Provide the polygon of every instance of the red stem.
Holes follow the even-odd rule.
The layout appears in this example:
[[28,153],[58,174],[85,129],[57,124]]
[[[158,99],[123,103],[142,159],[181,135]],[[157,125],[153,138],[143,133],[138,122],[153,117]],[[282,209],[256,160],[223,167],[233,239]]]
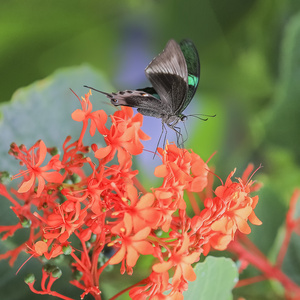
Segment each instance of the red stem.
[[262,280],[267,280],[267,278],[263,275],[260,275],[250,278],[239,280],[239,281],[235,287],[236,288],[242,287],[245,286],[259,282],[264,281]]
[[288,248],[288,247],[291,237],[293,231],[297,226],[297,220],[294,219],[294,216],[298,199],[300,196],[300,189],[296,189],[293,194],[290,201],[289,208],[289,209],[286,216],[286,230],[284,239],[281,247],[277,257],[276,264],[279,267],[281,267]]
[[[231,251],[254,266],[264,274],[268,279],[272,278],[278,280],[283,286],[287,292],[300,296],[300,288],[288,277],[278,268],[276,266],[272,266],[262,252],[259,256],[250,252],[239,243],[237,241],[233,241],[228,245],[228,250]],[[260,250],[257,249],[256,252]]]
[[281,268],[282,264],[288,248],[289,242],[291,238],[292,232],[293,230],[287,226],[286,229],[284,240],[283,239],[282,245],[279,251],[276,262],[276,266],[279,268]]
[[33,285],[35,283],[29,283],[28,285],[30,289],[33,293],[43,295],[48,295],[46,294],[50,295],[66,300],[75,300],[72,298],[68,298],[70,297],[65,296],[54,291],[39,291],[35,289]]
[[146,280],[144,279],[139,282],[131,286],[130,286],[127,288],[121,291],[111,298],[108,300],[114,300],[129,290],[130,290],[134,287],[138,285],[143,284],[143,282]]

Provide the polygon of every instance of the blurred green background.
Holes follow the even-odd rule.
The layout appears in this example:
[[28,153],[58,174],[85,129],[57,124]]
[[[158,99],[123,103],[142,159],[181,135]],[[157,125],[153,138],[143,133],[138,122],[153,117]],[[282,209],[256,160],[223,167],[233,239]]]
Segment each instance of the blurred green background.
[[[62,72],[66,74],[80,73],[82,80],[73,81],[71,74],[67,85],[61,85],[61,92],[54,95],[62,100],[71,87],[81,95],[87,90],[81,87],[85,84],[108,91],[140,88],[148,85],[144,73],[144,68],[165,46],[168,40],[173,38],[179,41],[185,37],[193,40],[199,52],[201,64],[201,75],[198,93],[185,113],[218,114],[205,122],[190,117],[186,123],[189,134],[186,146],[207,160],[213,152],[217,152],[210,164],[216,166],[216,173],[223,179],[237,166],[239,177],[249,162],[264,166],[255,177],[264,184],[256,211],[257,215],[263,222],[262,226],[254,228],[250,237],[266,255],[274,256],[280,244],[280,229],[284,221],[289,199],[295,187],[300,185],[300,139],[299,135],[300,123],[300,0],[222,0],[171,0],[59,1],[55,0],[44,2],[35,0],[17,1],[0,1],[0,78],[1,102],[8,102],[16,90],[49,76],[60,68],[73,67]],[[0,267],[6,272],[0,272],[0,299],[28,299],[27,286],[16,277],[8,275],[9,269],[2,261]],[[274,284],[262,283],[252,287],[234,290],[235,295],[253,299],[283,299],[280,288]],[[145,118],[145,132],[152,136],[152,144],[145,144],[146,149],[154,151],[161,129],[160,120]],[[136,162],[142,167],[141,176],[152,174],[153,169],[144,161],[152,162],[152,154],[147,154]],[[14,133],[9,134],[1,127],[0,137],[3,143],[5,134],[5,146],[16,140]],[[99,100],[99,104],[106,110],[106,98],[93,92],[93,103]],[[84,76],[87,69],[101,76],[101,83]],[[10,106],[6,103],[2,108],[2,127]],[[37,123],[35,140],[44,137]],[[1,154],[1,170],[10,158]],[[299,274],[293,273],[292,278],[299,283]],[[29,114],[29,118],[34,118],[36,114],[33,108]],[[145,182],[148,187],[154,186],[153,182]],[[18,281],[18,294],[13,288]],[[50,99],[45,107],[53,105]],[[19,110],[16,119],[23,114]],[[255,274],[254,270],[249,270],[248,274]],[[52,118],[55,122],[55,113]],[[51,123],[48,127],[51,132]]]

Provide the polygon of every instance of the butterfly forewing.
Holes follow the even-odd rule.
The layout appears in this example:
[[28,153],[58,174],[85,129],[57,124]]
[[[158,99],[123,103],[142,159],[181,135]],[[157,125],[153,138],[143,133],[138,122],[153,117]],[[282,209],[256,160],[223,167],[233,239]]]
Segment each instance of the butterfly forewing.
[[170,40],[167,44],[163,52],[156,57],[152,61],[145,70],[146,75],[153,86],[153,87],[159,96],[163,107],[167,110],[166,113],[173,114],[182,106],[182,102],[186,99],[188,91],[188,70],[184,55],[179,46],[174,40]]

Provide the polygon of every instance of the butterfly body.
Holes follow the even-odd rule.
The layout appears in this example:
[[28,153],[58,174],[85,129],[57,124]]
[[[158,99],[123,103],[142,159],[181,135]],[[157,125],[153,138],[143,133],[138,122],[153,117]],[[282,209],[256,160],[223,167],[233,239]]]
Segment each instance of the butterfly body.
[[116,106],[128,106],[137,108],[138,112],[144,115],[162,119],[163,129],[165,124],[180,134],[175,124],[186,119],[186,116],[182,113],[191,101],[196,91],[199,82],[200,72],[200,65],[198,53],[194,44],[188,40],[182,40],[179,44],[174,40],[170,40],[163,51],[156,57],[152,60],[145,70],[146,76],[153,86],[141,89],[120,91],[116,93],[108,93],[97,90],[95,90],[104,94],[110,99],[112,104]]

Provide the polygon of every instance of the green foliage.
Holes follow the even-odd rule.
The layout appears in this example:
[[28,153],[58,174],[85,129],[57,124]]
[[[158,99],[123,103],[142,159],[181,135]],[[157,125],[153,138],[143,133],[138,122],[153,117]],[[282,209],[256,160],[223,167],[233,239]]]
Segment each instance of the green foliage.
[[208,256],[203,263],[196,264],[195,271],[197,278],[194,282],[189,283],[189,290],[183,293],[184,299],[191,300],[193,299],[204,300],[208,299],[213,300],[228,300],[233,298],[231,292],[238,280],[238,273],[237,268],[233,261],[227,258],[219,258]]
[[274,107],[270,112],[269,121],[266,128],[267,129],[266,134],[268,141],[280,146],[287,148],[295,154],[298,161],[300,161],[299,134],[298,131],[300,127],[300,117],[299,119],[300,103],[299,99],[300,93],[299,77],[300,73],[299,67],[300,61],[300,14],[297,14],[289,21],[284,30],[285,34],[282,47],[281,54],[280,74],[274,99]]
[[[262,181],[264,185],[256,212],[264,225],[252,229],[251,238],[266,255],[274,259],[282,242],[285,215],[293,188],[300,185],[300,142],[299,137],[300,87],[299,83],[300,47],[300,2],[292,0],[253,0],[249,1],[231,0],[226,1],[206,0],[171,0],[157,1],[117,0],[113,6],[109,0],[84,2],[80,1],[56,1],[45,3],[35,0],[23,1],[2,1],[0,5],[1,49],[0,53],[1,103],[13,99],[1,106],[0,137],[1,171],[17,174],[19,166],[7,153],[11,141],[29,146],[42,137],[48,147],[60,146],[67,134],[77,139],[81,124],[72,121],[70,113],[79,107],[78,101],[68,88],[72,88],[80,97],[87,91],[82,86],[86,84],[107,91],[146,86],[143,68],[164,46],[168,39],[192,38],[199,50],[201,63],[201,75],[199,88],[190,113],[218,114],[205,123],[191,117],[187,122],[189,138],[186,144],[206,160],[214,151],[218,151],[210,163],[222,169],[221,178],[236,166],[238,176],[250,160],[257,166],[262,163],[264,167],[255,175],[255,179]],[[24,275],[30,271],[40,278],[40,264],[31,259],[16,277],[15,272],[28,256],[22,255],[11,269],[7,261],[0,261],[0,299],[41,299],[32,294],[23,280]],[[207,279],[220,273],[227,281],[224,288],[229,294],[236,274],[231,262],[226,260],[213,261],[209,257],[204,264],[198,264],[196,269],[209,274],[196,285],[208,293],[211,282]],[[273,285],[264,283],[235,290],[235,296],[244,296],[248,299],[275,299],[280,294]],[[283,265],[286,273],[299,283],[299,236],[294,236]],[[112,283],[117,277],[123,289],[139,280],[138,273],[126,278],[112,272],[104,278],[107,294],[114,295],[115,289]],[[19,221],[12,217],[7,200],[0,198],[0,225],[13,224]],[[1,253],[13,248],[23,239],[27,232],[24,227],[22,234],[0,242]],[[103,96],[93,93],[92,100],[97,109],[105,109],[109,114],[110,106],[104,104]],[[149,167],[143,167],[145,181],[153,174]],[[61,279],[56,282],[56,287],[71,274],[64,270]],[[102,73],[92,69],[88,65],[98,68]],[[99,145],[103,141],[99,135]],[[215,284],[215,292],[220,291]],[[45,300],[53,297],[43,296]]]
[[[43,139],[48,147],[61,146],[67,135],[71,135],[75,139],[79,137],[79,132],[81,128],[81,124],[74,122],[71,117],[71,113],[80,106],[79,102],[76,97],[70,90],[71,87],[79,97],[83,96],[88,90],[82,85],[87,82],[100,88],[112,89],[101,75],[86,65],[80,67],[65,69],[58,71],[53,75],[44,80],[39,81],[25,88],[17,90],[10,102],[1,106],[1,110],[0,137],[1,137],[0,152],[1,157],[7,157],[1,163],[1,168],[10,172],[18,172],[18,167],[14,160],[9,158],[7,153],[12,142],[28,146],[34,144],[38,139]],[[95,109],[105,109],[112,112],[112,108],[99,98],[99,94],[93,96]],[[99,143],[103,142],[99,137]]]
[[288,275],[288,277],[292,279],[296,284],[300,285],[300,274],[299,270],[300,262],[300,256],[299,252],[300,246],[300,242],[299,235],[294,233],[293,232],[291,239],[283,264],[283,269],[284,273]]

